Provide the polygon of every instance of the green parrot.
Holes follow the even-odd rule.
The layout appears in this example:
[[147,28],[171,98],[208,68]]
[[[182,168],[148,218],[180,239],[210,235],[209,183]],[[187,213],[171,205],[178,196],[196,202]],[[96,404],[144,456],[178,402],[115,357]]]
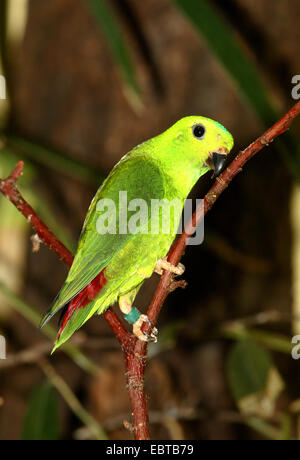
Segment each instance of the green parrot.
[[[117,301],[125,319],[133,326],[133,333],[142,341],[156,341],[157,331],[155,327],[149,335],[142,332],[141,327],[144,321],[149,321],[146,315],[142,315],[132,303],[145,279],[151,276],[154,271],[161,274],[164,269],[179,275],[183,273],[183,266],[172,266],[165,258],[176,235],[184,203],[189,193],[199,178],[212,168],[215,176],[219,174],[233,145],[233,137],[221,124],[206,117],[188,116],[180,120],[163,133],[135,147],[120,160],[100,187],[90,205],[80,237],[75,257],[65,282],[52,307],[42,320],[41,327],[45,325],[57,311],[62,310],[60,327],[53,351],[61,345],[94,314],[101,314]],[[169,209],[169,224],[165,230],[165,210]],[[170,203],[179,203],[180,213],[174,211]]]

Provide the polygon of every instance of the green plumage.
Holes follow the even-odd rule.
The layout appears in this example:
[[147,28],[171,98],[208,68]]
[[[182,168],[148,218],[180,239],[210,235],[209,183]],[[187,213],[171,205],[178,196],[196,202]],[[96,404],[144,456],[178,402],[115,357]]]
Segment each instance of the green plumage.
[[[121,159],[97,192],[90,206],[83,228],[75,258],[67,278],[50,311],[43,320],[43,325],[58,311],[67,304],[90,283],[104,268],[106,282],[95,299],[88,305],[75,311],[63,330],[55,345],[55,349],[66,341],[69,337],[95,313],[101,314],[124,294],[133,292],[135,296],[144,279],[150,277],[158,260],[166,255],[175,237],[179,222],[178,216],[172,215],[170,232],[166,234],[162,234],[162,222],[160,213],[159,233],[151,234],[151,206],[152,200],[168,200],[179,199],[182,207],[191,189],[197,180],[211,168],[209,159],[214,151],[221,149],[231,150],[233,143],[232,135],[222,126],[212,120],[202,117],[185,117],[162,134],[136,147]],[[139,208],[128,210],[124,199],[120,199],[119,191],[127,193],[127,204],[135,199],[141,199],[149,205],[146,217],[141,224],[141,233],[122,233]],[[102,199],[109,200],[116,205],[116,227],[110,229],[112,233],[99,234],[99,222],[105,222],[104,217],[114,217],[114,213],[106,207],[99,208]],[[196,138],[192,130],[197,124],[205,127],[205,135],[203,139]]]

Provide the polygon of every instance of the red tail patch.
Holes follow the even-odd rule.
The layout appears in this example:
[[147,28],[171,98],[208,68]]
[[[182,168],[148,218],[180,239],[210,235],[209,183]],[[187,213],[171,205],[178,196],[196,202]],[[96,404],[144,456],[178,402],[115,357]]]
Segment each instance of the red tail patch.
[[94,278],[94,280],[90,283],[80,292],[71,300],[67,307],[65,314],[64,314],[61,322],[60,327],[56,340],[58,340],[61,334],[67,323],[75,311],[86,306],[94,300],[97,296],[99,292],[106,283],[107,281],[104,275],[105,268]]

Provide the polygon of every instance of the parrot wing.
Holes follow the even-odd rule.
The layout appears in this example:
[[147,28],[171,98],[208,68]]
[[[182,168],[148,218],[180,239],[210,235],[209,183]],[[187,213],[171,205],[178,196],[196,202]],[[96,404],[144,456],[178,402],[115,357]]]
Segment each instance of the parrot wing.
[[[140,197],[149,204],[153,198],[160,199],[164,197],[164,181],[157,165],[142,155],[137,158],[127,154],[112,171],[98,191],[91,204],[85,221],[74,260],[65,283],[55,300],[52,307],[42,320],[41,327],[45,325],[52,317],[56,313],[67,304],[93,280],[110,262],[114,256],[118,252],[133,239],[139,235],[128,232],[124,234],[119,233],[119,222],[120,208],[119,197],[119,191],[127,191],[127,202]],[[107,216],[116,219],[116,232],[99,234],[97,227],[98,220],[104,213],[97,206],[101,199],[110,200],[115,204],[116,213],[112,210]],[[127,221],[130,216],[129,210],[128,213]],[[148,222],[144,224],[148,227]]]

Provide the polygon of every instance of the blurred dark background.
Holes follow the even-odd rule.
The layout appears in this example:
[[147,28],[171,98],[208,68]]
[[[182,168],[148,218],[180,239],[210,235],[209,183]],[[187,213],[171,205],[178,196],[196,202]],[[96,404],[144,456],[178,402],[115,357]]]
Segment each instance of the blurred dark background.
[[[299,74],[299,27],[300,5],[298,0],[173,1],[169,0],[53,0],[45,2],[37,0],[1,0],[1,72],[7,83],[7,101],[0,100],[0,176],[5,177],[20,158],[26,162],[20,187],[25,197],[69,248],[74,250],[89,203],[106,174],[125,153],[140,142],[159,133],[185,115],[203,115],[215,119],[225,125],[235,138],[234,155],[256,138],[295,102],[291,96],[293,76]],[[300,408],[299,363],[290,356],[290,337],[299,332],[300,297],[297,277],[300,272],[299,167],[299,124],[296,120],[292,130],[251,160],[216,203],[205,222],[205,242],[200,246],[189,246],[184,257],[186,289],[171,293],[165,304],[159,321],[160,341],[150,349],[151,356],[146,375],[153,439],[287,439],[299,437],[298,414]],[[117,343],[103,318],[94,317],[77,333],[74,344],[100,368],[89,371],[73,357],[60,350],[49,358],[52,341],[37,328],[38,319],[48,308],[64,281],[67,269],[57,256],[42,245],[37,253],[32,251],[31,228],[2,196],[0,202],[0,333],[6,338],[8,359],[0,362],[0,439],[83,439],[95,437],[90,424],[71,404],[65,383],[111,439],[131,439],[131,434],[123,428],[123,420],[130,420],[130,409],[125,383],[123,359]],[[158,278],[156,274],[144,286],[136,302],[145,311],[153,295]],[[202,197],[212,182],[208,174],[193,191],[192,197]],[[25,349],[31,352],[25,364],[19,354]]]

